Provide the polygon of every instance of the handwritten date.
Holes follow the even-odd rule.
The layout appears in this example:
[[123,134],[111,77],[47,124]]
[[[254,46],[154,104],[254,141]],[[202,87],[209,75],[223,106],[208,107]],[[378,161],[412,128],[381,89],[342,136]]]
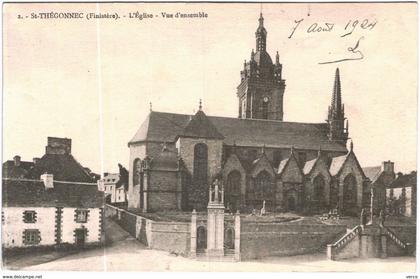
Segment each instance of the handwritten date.
[[[304,18],[294,21],[294,25],[288,38],[292,38],[296,31],[302,29],[306,30],[306,33],[312,33],[331,32],[339,28],[337,28],[335,23],[327,22],[320,23],[316,22],[311,23],[307,28],[303,26]],[[341,37],[344,37],[350,35],[358,28],[365,30],[372,30],[376,26],[377,22],[376,20],[362,19],[364,20],[349,20],[341,31],[339,30]]]

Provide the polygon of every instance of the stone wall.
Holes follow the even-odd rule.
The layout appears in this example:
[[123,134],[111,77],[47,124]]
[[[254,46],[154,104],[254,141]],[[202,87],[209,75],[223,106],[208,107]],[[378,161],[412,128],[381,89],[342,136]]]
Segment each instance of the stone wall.
[[188,171],[192,174],[194,173],[193,166],[194,168],[194,149],[195,145],[199,143],[203,143],[207,145],[208,149],[208,184],[210,184],[215,176],[221,171],[222,159],[222,152],[223,142],[220,140],[205,139],[187,138],[179,138],[176,145],[178,149],[179,156],[182,158]]
[[242,260],[252,259],[256,259],[269,256],[284,256],[310,253],[324,249],[328,243],[331,243],[339,237],[346,233],[346,227],[343,225],[333,225],[329,226],[325,225],[299,225],[275,223],[251,223],[245,222],[241,224],[241,236],[240,251]]
[[184,255],[188,255],[190,250],[190,223],[184,222],[152,222],[151,226],[151,230],[152,242],[150,248],[167,251],[178,254]]
[[148,208],[148,212],[152,212],[158,210],[175,210],[179,209],[178,207],[177,194],[177,182],[178,184],[177,172],[171,171],[155,171],[151,170],[149,173],[149,185]]
[[188,255],[190,248],[190,222],[170,222],[154,221],[119,208],[114,207],[110,205],[106,205],[106,216],[115,219],[120,226],[143,244],[152,249],[162,250],[183,255]]

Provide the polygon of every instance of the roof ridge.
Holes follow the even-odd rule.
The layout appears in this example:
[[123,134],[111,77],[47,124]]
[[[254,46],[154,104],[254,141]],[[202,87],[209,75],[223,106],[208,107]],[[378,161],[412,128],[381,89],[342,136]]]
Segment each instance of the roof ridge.
[[[209,118],[225,118],[238,120],[247,121],[265,122],[280,123],[302,124],[313,125],[325,125],[329,124],[325,122],[308,122],[288,121],[284,121],[269,119],[265,119],[245,118],[241,118],[230,116],[223,116],[209,115],[205,115]],[[193,116],[196,114],[190,114],[176,113],[170,112],[156,111],[152,111],[150,114],[154,113],[159,114],[169,114],[187,116]]]

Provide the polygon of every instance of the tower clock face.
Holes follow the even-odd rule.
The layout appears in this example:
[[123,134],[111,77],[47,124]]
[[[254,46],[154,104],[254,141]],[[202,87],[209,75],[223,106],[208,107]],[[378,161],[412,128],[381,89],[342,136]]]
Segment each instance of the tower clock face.
[[264,97],[263,101],[266,102],[268,102],[268,97]]

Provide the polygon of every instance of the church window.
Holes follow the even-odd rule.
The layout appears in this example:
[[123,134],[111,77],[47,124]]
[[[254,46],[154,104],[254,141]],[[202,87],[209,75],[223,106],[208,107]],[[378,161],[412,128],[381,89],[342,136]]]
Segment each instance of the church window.
[[135,159],[133,166],[134,171],[133,174],[133,185],[138,185],[140,184],[141,166],[141,160],[137,158],[138,159]]
[[268,98],[264,98],[264,100],[262,106],[262,119],[268,119]]
[[324,178],[320,175],[319,175],[314,179],[313,183],[314,191],[314,200],[317,201],[322,202],[324,198],[325,181]]
[[208,156],[208,149],[206,144],[202,143],[199,143],[195,145],[194,150],[194,168],[193,175],[195,182],[202,184],[207,184],[207,178]]
[[226,187],[225,200],[226,206],[229,207],[231,211],[236,211],[236,210],[239,205],[241,190],[241,175],[239,171],[235,170],[231,172],[230,172],[227,178],[227,183]]
[[274,192],[272,188],[271,177],[268,172],[264,171],[263,171],[258,174],[258,175],[255,180],[255,194],[257,199],[264,200],[269,199],[270,201],[273,197]]
[[352,204],[356,203],[357,199],[357,185],[355,177],[351,174],[348,174],[344,180],[343,189],[343,199],[346,204]]

